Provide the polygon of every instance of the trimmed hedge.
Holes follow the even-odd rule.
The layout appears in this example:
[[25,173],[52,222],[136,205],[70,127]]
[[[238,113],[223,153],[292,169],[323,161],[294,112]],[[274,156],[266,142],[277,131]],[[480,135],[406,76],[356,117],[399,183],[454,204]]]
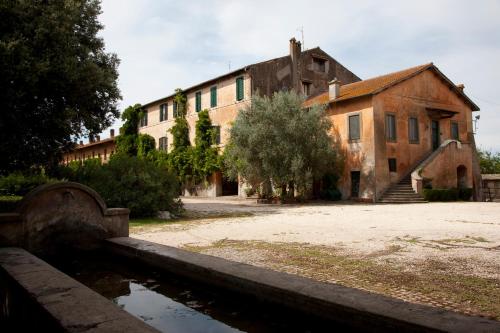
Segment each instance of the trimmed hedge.
[[16,172],[0,178],[0,195],[13,196],[24,196],[33,189],[41,185],[52,182],[57,182],[57,180],[48,177],[42,173],[29,174],[25,175],[24,173]]
[[461,200],[465,201],[469,200],[472,194],[472,188],[464,188],[462,189],[453,188],[449,189],[423,189],[423,193],[425,200],[430,201],[444,201],[444,202]]
[[21,201],[23,197],[19,196],[0,196],[0,213],[9,213],[14,211],[19,201]]

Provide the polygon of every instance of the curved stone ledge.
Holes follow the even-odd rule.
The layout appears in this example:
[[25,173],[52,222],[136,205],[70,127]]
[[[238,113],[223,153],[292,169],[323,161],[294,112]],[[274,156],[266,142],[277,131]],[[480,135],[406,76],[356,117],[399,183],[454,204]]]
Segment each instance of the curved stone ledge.
[[102,240],[112,237],[121,237],[128,236],[128,226],[129,210],[125,208],[108,208],[100,195],[89,187],[78,183],[70,182],[62,182],[39,186],[28,193],[19,204],[14,213],[0,214],[0,246],[16,246],[24,248],[32,252],[54,252],[61,246],[69,246],[86,250],[99,246]]

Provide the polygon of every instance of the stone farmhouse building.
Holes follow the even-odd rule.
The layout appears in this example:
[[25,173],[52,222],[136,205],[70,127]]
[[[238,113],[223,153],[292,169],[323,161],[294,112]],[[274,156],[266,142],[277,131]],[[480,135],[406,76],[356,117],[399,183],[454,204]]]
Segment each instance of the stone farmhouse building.
[[101,140],[100,136],[96,136],[95,138],[90,138],[89,142],[85,144],[81,141],[76,145],[75,149],[69,152],[64,153],[62,161],[63,164],[69,164],[70,162],[77,161],[82,162],[85,160],[98,158],[103,163],[107,163],[109,159],[116,151],[115,144],[116,137],[115,136],[114,129],[111,129],[109,138],[103,139]]
[[423,201],[421,194],[424,186],[435,188],[475,188],[475,199],[480,199],[481,180],[473,133],[472,112],[480,109],[464,94],[464,85],[455,85],[434,64],[430,63],[366,80],[343,85],[337,80],[330,82],[329,91],[310,98],[305,102],[305,107],[320,104],[326,105],[327,114],[333,123],[334,129],[332,133],[341,145],[346,157],[344,172],[340,180],[339,187],[343,198],[353,198],[370,202],[416,202]]
[[[270,95],[281,90],[294,90],[308,96],[316,95],[328,90],[328,82],[335,78],[342,80],[347,83],[359,81],[359,78],[318,47],[304,51],[301,50],[301,43],[292,38],[289,45],[291,51],[288,55],[243,67],[207,81],[195,85],[183,90],[187,97],[187,111],[186,118],[190,127],[190,140],[194,144],[195,130],[195,124],[198,118],[197,113],[202,110],[208,109],[211,120],[218,133],[217,143],[222,150],[228,139],[228,130],[235,119],[238,111],[250,103],[253,94]],[[173,138],[169,131],[175,124],[176,106],[173,101],[175,93],[157,100],[144,104],[145,116],[140,122],[139,133],[151,135],[155,139],[158,149],[170,151]],[[226,181],[219,172],[211,177],[208,188],[198,188],[184,194],[189,195],[201,195],[216,196],[243,193],[237,182]]]
[[[293,90],[306,96],[305,109],[317,103],[325,105],[327,114],[334,126],[331,134],[339,143],[345,155],[344,172],[339,181],[339,188],[343,199],[352,199],[369,202],[422,202],[423,187],[444,188],[474,188],[474,200],[482,200],[482,186],[473,133],[472,113],[480,109],[464,92],[464,86],[455,84],[431,63],[380,76],[363,81],[318,47],[302,52],[300,43],[293,38],[289,41],[290,53],[285,56],[246,66],[183,90],[188,101],[186,118],[190,127],[190,139],[193,144],[198,111],[207,109],[218,134],[217,143],[222,150],[228,139],[228,131],[238,112],[250,103],[253,94],[271,95],[279,90]],[[158,149],[169,151],[172,139],[169,129],[174,125],[176,110],[173,94],[142,105],[146,112],[138,129],[139,133],[151,135],[155,139]],[[244,183],[226,181],[219,172],[210,177],[209,186],[188,191],[185,195],[217,196],[224,195],[244,195]],[[65,162],[97,157],[104,162],[114,150],[114,134],[110,139],[79,145],[75,151],[65,155]]]

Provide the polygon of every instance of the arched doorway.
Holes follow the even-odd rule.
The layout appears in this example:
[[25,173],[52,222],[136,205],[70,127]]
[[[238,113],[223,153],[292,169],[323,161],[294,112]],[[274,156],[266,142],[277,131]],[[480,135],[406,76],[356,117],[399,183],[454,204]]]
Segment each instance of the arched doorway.
[[457,167],[457,188],[466,188],[467,186],[467,168],[463,165],[461,165]]

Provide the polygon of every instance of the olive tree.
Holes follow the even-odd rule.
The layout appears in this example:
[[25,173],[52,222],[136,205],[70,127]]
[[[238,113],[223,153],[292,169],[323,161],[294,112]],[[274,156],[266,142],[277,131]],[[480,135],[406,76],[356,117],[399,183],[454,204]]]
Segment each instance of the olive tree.
[[262,184],[264,195],[270,195],[273,189],[278,191],[282,197],[286,196],[293,197],[296,190],[301,195],[306,195],[314,180],[320,180],[326,173],[338,172],[342,166],[342,159],[331,132],[332,125],[325,113],[324,107],[318,105],[307,109],[302,108],[303,101],[302,97],[293,92],[277,92],[270,97],[254,96],[251,102],[247,107],[240,111],[230,131],[230,139],[225,151],[225,159],[226,173],[229,177],[234,179],[239,175],[252,185]]

